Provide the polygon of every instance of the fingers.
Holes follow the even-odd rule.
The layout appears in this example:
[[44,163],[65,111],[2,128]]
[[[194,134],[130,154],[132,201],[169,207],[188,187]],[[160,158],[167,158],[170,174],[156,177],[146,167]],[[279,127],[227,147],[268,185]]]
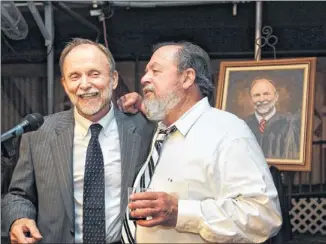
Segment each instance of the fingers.
[[29,243],[29,242],[26,237],[23,231],[11,231],[10,234],[10,239],[11,243]]
[[134,193],[130,195],[130,200],[134,201],[139,200],[155,200],[159,198],[163,193],[159,192],[142,192],[138,193]]
[[159,225],[161,225],[165,220],[165,218],[163,217],[156,217],[158,218],[154,218],[150,220],[138,220],[136,223],[141,226],[146,227],[153,227]]
[[147,110],[147,109],[144,104],[145,103],[141,103],[140,107],[140,111],[145,115],[146,115],[148,111]]
[[[10,230],[10,241],[13,243],[35,243],[43,238],[36,226],[35,221],[30,219],[24,218],[15,221],[12,225],[12,226]],[[29,237],[26,237],[27,233],[31,233]]]
[[118,99],[117,104],[119,109],[124,112],[127,113],[136,113],[142,109],[142,98],[138,93],[134,92],[133,93],[129,93],[125,95]]
[[37,227],[36,226],[35,221],[34,224],[33,223],[30,227],[29,225],[29,230],[32,238],[38,241],[42,239],[42,236],[39,231]]
[[173,196],[168,194],[164,192],[143,192],[141,193],[133,193],[130,197],[133,201],[128,204],[128,208],[132,209],[131,213],[130,213],[132,217],[138,218],[143,217],[153,217],[149,220],[144,220],[136,223],[143,226],[150,227],[157,225],[170,226],[175,227],[176,225],[178,213],[178,199]]
[[132,211],[131,211],[130,215],[135,218],[150,217],[152,217],[158,215],[160,213],[160,209],[158,208],[139,208],[141,209],[136,209]]
[[132,202],[128,204],[128,206],[130,209],[147,208],[154,208],[156,206],[156,202],[152,200],[139,200]]

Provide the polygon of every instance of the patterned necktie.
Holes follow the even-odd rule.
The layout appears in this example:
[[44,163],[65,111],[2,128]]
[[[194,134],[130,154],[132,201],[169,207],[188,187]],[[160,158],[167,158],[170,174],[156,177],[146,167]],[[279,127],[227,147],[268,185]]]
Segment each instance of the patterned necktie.
[[86,157],[86,161],[84,177],[83,202],[83,243],[105,243],[106,236],[105,225],[105,207],[104,174],[104,168],[103,155],[98,138],[102,127],[100,124],[93,124],[90,126],[91,134],[91,138],[88,145]]
[[259,130],[262,135],[264,132],[265,127],[266,123],[266,120],[265,119],[261,119],[261,120],[259,124]]
[[[170,135],[177,130],[176,126],[173,126],[167,129],[161,130],[160,129],[154,142],[154,146],[153,147],[150,155],[145,163],[148,162],[146,167],[144,171],[139,173],[141,176],[139,181],[139,174],[134,183],[134,187],[148,188],[151,182],[152,177],[155,171],[155,169],[159,161],[162,148],[163,145],[167,139],[169,135]],[[128,213],[128,206],[127,208],[125,216],[123,223],[122,234],[122,243],[136,243],[135,241],[136,223],[129,220]]]

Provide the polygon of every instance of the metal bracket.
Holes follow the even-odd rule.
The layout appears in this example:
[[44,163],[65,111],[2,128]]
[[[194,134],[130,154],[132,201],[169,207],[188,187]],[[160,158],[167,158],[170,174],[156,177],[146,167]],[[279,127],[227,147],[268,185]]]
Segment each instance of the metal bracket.
[[262,34],[260,38],[257,38],[255,42],[258,47],[258,51],[255,58],[257,61],[257,56],[260,55],[261,51],[263,47],[268,46],[272,48],[273,50],[274,59],[276,59],[276,50],[275,46],[278,42],[278,40],[277,36],[273,35],[272,36],[273,30],[271,26],[264,26],[262,29]]
[[35,3],[32,1],[27,1],[28,7],[36,22],[45,40],[45,45],[47,46],[51,44],[52,44],[52,37],[51,33],[47,30],[46,26],[43,21],[41,16],[37,8],[36,7]]

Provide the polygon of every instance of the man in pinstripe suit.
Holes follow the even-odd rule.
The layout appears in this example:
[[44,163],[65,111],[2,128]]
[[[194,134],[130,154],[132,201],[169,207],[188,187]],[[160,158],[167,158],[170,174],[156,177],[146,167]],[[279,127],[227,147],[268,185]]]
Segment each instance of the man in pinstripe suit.
[[91,136],[89,126],[93,123],[98,123],[103,127],[98,140],[103,153],[105,185],[105,242],[119,242],[121,234],[121,221],[127,205],[127,186],[131,185],[135,175],[141,167],[147,156],[154,128],[153,124],[148,122],[141,114],[127,115],[116,109],[111,101],[112,90],[116,88],[118,80],[118,74],[115,70],[115,63],[111,53],[104,46],[85,39],[76,38],[65,47],[60,58],[60,65],[62,76],[62,83],[67,94],[74,105],[74,109],[47,116],[43,125],[38,131],[25,134],[21,142],[20,157],[14,172],[8,194],[4,198],[2,206],[3,224],[10,233],[10,241],[21,243],[32,243],[40,241],[46,243],[70,243],[83,241],[83,189],[86,149]]

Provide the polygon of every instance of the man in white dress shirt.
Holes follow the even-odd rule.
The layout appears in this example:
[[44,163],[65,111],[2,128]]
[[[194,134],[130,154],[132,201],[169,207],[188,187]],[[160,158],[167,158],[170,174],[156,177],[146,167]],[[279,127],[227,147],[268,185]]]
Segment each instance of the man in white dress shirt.
[[136,239],[137,243],[203,243],[207,242],[230,243],[260,243],[277,234],[282,224],[278,195],[262,151],[246,123],[234,115],[217,109],[210,106],[207,97],[213,90],[211,79],[210,59],[206,52],[196,45],[186,42],[179,43],[166,43],[156,46],[141,81],[143,88],[143,98],[135,92],[123,96],[118,102],[120,109],[126,112],[134,113],[140,110],[151,120],[161,121],[158,125],[170,128],[174,126],[178,129],[170,135],[163,145],[160,158],[154,172],[150,185],[154,192],[136,193],[129,197],[134,201],[128,204],[133,217],[150,217],[145,220],[137,220]]

